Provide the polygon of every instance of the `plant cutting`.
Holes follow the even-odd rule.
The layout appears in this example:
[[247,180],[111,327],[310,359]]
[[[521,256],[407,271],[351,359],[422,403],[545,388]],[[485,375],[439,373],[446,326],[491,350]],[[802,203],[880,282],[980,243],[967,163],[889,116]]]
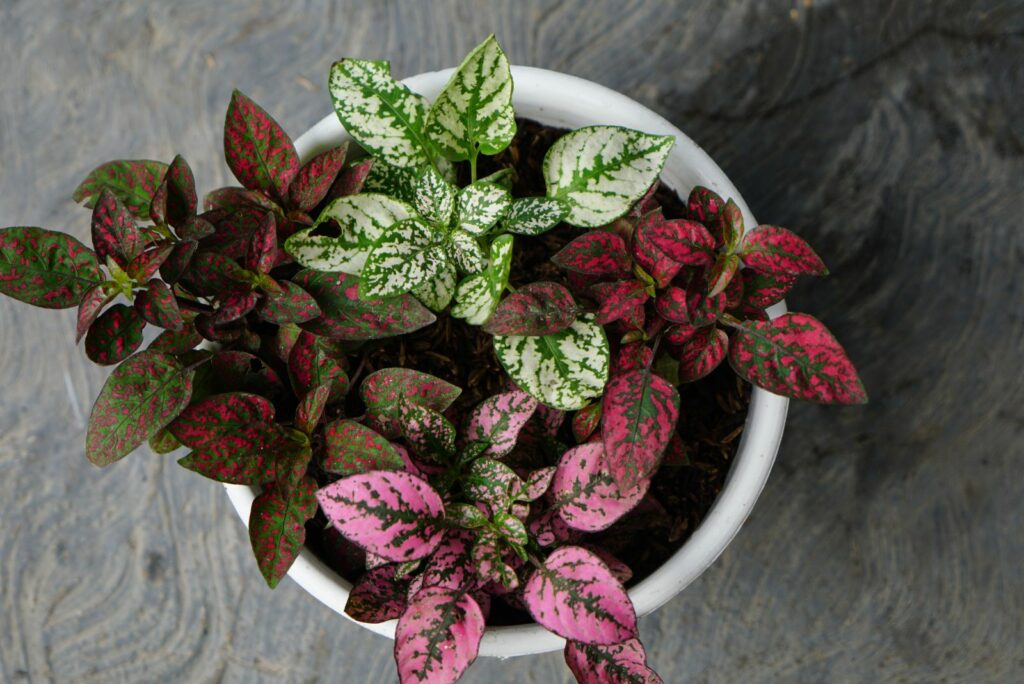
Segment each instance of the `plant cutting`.
[[[292,142],[268,114],[239,92],[233,96],[225,124],[225,155],[241,186],[213,190],[200,203],[187,162],[117,161],[97,167],[74,193],[92,209],[92,250],[68,235],[38,228],[7,228],[0,232],[0,292],[44,308],[78,308],[78,333],[91,360],[115,367],[93,409],[86,452],[98,466],[113,463],[147,441],[161,454],[186,446],[181,465],[218,481],[259,487],[248,521],[253,550],[267,585],[276,586],[309,538],[319,535],[354,584],[345,611],[362,623],[397,619],[395,655],[401,681],[455,682],[475,658],[488,622],[529,618],[566,639],[565,660],[579,681],[659,681],[646,660],[626,586],[634,573],[613,544],[615,529],[637,530],[660,511],[665,472],[685,467],[695,448],[679,426],[707,407],[688,405],[680,397],[729,373],[780,395],[826,403],[862,403],[866,394],[840,344],[809,314],[766,315],[802,275],[826,275],[822,261],[802,239],[781,227],[746,226],[736,202],[699,186],[682,198],[658,181],[676,139],[608,125],[555,132],[534,166],[523,159],[538,154],[534,125],[515,118],[509,62],[492,37],[471,52],[432,104],[391,78],[388,63],[346,59],[332,66],[328,85],[338,118],[354,140],[301,163]],[[161,331],[146,345],[145,327]]]

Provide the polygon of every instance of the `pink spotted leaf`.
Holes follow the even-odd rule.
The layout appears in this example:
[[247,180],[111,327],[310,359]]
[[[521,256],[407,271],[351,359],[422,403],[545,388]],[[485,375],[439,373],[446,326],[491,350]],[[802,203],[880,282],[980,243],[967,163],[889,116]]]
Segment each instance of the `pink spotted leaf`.
[[411,597],[408,607],[399,620],[396,630],[394,652],[397,664],[400,684],[426,683],[435,684],[454,684],[476,659],[485,627],[485,619],[480,607],[471,595],[461,590],[433,586],[424,588]]
[[348,392],[349,382],[345,368],[346,360],[344,352],[331,341],[303,331],[299,336],[291,349],[288,361],[288,369],[292,384],[297,393],[303,394],[323,385],[328,385],[330,389],[330,401],[338,401]]
[[600,559],[581,547],[567,546],[555,550],[529,579],[523,591],[523,598],[535,620],[543,626],[562,637],[588,644],[608,645],[620,643],[638,636],[635,611],[626,591]]
[[511,452],[515,445],[520,431],[534,413],[539,402],[528,394],[520,390],[515,390],[490,397],[477,406],[471,413],[464,433],[467,440],[487,442],[487,447],[481,454],[494,458],[500,458]]
[[137,217],[147,216],[152,199],[168,168],[167,164],[150,160],[115,160],[101,165],[92,170],[89,174],[75,190],[72,197],[75,202],[84,202],[87,207],[93,208],[104,189],[111,192]]
[[463,492],[470,500],[486,504],[493,510],[504,510],[524,488],[524,483],[512,468],[497,460],[485,457],[474,461],[462,477]]
[[299,170],[299,160],[291,140],[272,117],[248,97],[236,90],[233,94],[226,117],[224,133],[224,150],[228,165],[241,184],[247,188],[280,198],[288,197],[289,186]]
[[687,323],[693,327],[702,327],[716,321],[725,309],[726,297],[724,293],[719,293],[715,295],[707,295],[697,290],[686,290],[680,287],[671,286],[659,295],[656,301],[656,308],[660,316],[666,320],[675,323]]
[[646,664],[646,653],[639,639],[633,638],[620,643],[608,645],[591,645],[571,640],[567,641],[564,651],[564,657],[567,665],[579,684],[663,684],[663,680]]
[[609,471],[621,489],[627,491],[634,489],[654,472],[673,432],[679,415],[679,395],[675,388],[665,380],[645,368],[614,376],[605,388],[602,411],[602,436],[605,448],[605,456]]
[[519,579],[513,567],[505,559],[505,547],[498,535],[493,530],[484,530],[479,533],[472,548],[471,556],[478,577],[485,582],[492,582],[508,590],[516,589],[519,585]]
[[760,273],[751,268],[742,270],[743,294],[742,303],[748,306],[758,308],[766,308],[782,301],[797,280],[797,276],[786,274]]
[[396,420],[399,432],[418,456],[443,464],[454,454],[456,442],[456,429],[452,423],[440,413],[404,397],[399,397]]
[[311,456],[310,448],[296,441],[293,434],[287,429],[272,423],[247,423],[231,433],[221,434],[202,447],[196,448],[178,461],[179,465],[218,482],[255,486],[281,480],[294,484],[304,472]]
[[697,186],[691,192],[688,198],[687,207],[690,219],[700,222],[707,226],[712,226],[716,224],[716,220],[722,211],[726,203],[717,193],[703,186]]
[[486,332],[497,335],[543,335],[556,333],[566,329],[575,321],[578,310],[571,293],[562,285],[551,282],[536,282],[524,286],[501,301],[491,316],[481,328]]
[[631,246],[634,259],[651,277],[659,289],[667,286],[682,268],[682,264],[670,258],[650,240],[650,226],[665,221],[662,211],[658,210],[645,214],[634,232]]
[[757,271],[764,273],[795,275],[805,274],[816,275],[826,275],[828,271],[821,259],[805,241],[787,229],[768,225],[761,225],[746,236],[741,245],[740,254],[745,265]]
[[597,276],[624,277],[629,274],[631,266],[625,242],[622,237],[612,232],[600,230],[593,230],[579,236],[552,257],[553,263],[566,270],[582,274]]
[[549,489],[553,481],[557,468],[553,465],[548,467],[540,468],[530,473],[526,480],[523,495],[527,500],[534,501],[540,499]]
[[212,320],[216,324],[224,324],[240,319],[254,309],[258,300],[257,294],[245,286],[240,285],[220,294],[217,308]]
[[252,549],[262,574],[269,587],[273,589],[287,573],[304,545],[306,534],[305,523],[316,514],[317,506],[315,495],[317,483],[309,476],[300,478],[293,486],[276,483],[266,485],[253,502],[249,519],[249,532]]
[[[474,569],[470,551],[475,536],[466,530],[449,529],[435,551],[427,560],[419,581],[420,587],[439,586],[452,589],[471,589],[478,584]],[[450,521],[452,505],[446,511],[446,519]],[[473,508],[482,516],[478,509]]]
[[606,529],[636,506],[646,492],[650,482],[648,478],[641,479],[630,490],[620,488],[608,469],[604,444],[598,441],[582,444],[567,451],[560,460],[551,487],[555,507],[560,517],[570,526],[581,531],[592,532]]
[[160,269],[163,264],[173,251],[175,245],[168,243],[163,243],[141,253],[130,262],[125,270],[132,279],[139,283],[145,282],[154,276]]
[[621,345],[612,366],[612,375],[614,376],[648,368],[654,360],[654,350],[641,341]]

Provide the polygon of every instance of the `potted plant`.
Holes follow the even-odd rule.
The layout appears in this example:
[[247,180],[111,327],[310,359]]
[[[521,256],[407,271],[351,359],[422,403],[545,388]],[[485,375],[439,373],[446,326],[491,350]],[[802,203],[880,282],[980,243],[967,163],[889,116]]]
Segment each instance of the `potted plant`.
[[[303,556],[306,589],[323,598],[333,590],[322,578],[334,572],[349,616],[393,634],[400,681],[454,682],[476,658],[489,620],[521,636],[529,619],[565,639],[565,660],[580,682],[657,681],[639,641],[624,536],[645,547],[679,548],[724,484],[720,478],[691,518],[678,516],[688,494],[680,477],[702,448],[695,434],[723,416],[735,424],[714,443],[723,451],[722,480],[743,428],[749,394],[729,372],[774,394],[826,403],[865,402],[864,389],[838,341],[811,315],[782,313],[778,305],[798,276],[826,274],[822,260],[795,234],[775,226],[756,226],[730,183],[696,146],[640,106],[637,127],[576,124],[614,120],[624,98],[563,76],[556,83],[605,99],[607,112],[588,99],[568,104],[548,95],[523,107],[542,123],[515,118],[512,69],[492,36],[449,74],[424,74],[433,103],[392,78],[388,63],[345,59],[331,68],[329,86],[338,120],[323,122],[295,145],[268,113],[237,91],[229,104],[224,137],[226,160],[241,185],[211,191],[201,206],[187,162],[117,161],[98,166],[73,194],[92,208],[92,249],[63,233],[25,226],[0,229],[0,292],[39,307],[78,308],[77,335],[91,360],[116,367],[100,393],[89,422],[86,455],[97,465],[110,465],[146,442],[160,454],[187,447],[182,466],[232,486],[232,499],[247,517],[254,555],[270,588]],[[663,603],[717,555],[746,515],[734,512],[695,566],[679,570],[643,609]],[[757,470],[734,476],[751,505],[774,456],[786,404],[778,399]],[[495,650],[506,655],[548,648],[550,640]],[[666,166],[676,144],[687,145],[680,171]],[[641,552],[635,562],[672,565],[672,560]],[[515,70],[543,83],[547,72]],[[691,176],[712,181],[680,188]],[[146,326],[162,331],[145,344]]]

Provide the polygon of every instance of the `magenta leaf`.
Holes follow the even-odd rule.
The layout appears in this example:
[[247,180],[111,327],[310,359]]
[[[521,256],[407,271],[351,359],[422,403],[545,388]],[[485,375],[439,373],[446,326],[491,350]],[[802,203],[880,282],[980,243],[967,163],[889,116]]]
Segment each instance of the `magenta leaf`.
[[539,499],[546,493],[550,487],[557,469],[555,466],[551,466],[538,469],[530,473],[525,483],[524,496],[527,500],[534,501]]
[[485,620],[480,607],[471,595],[463,591],[437,586],[424,588],[412,596],[407,609],[399,620],[396,630],[394,652],[401,684],[424,682],[432,684],[452,684],[457,681],[476,658],[485,628]]
[[653,245],[667,257],[680,264],[692,266],[706,266],[714,260],[715,239],[701,223],[682,219],[657,221],[645,221],[638,226],[637,232],[643,234],[640,239]]
[[435,322],[436,316],[409,294],[381,299],[361,299],[359,295],[359,279],[355,276],[339,273],[318,272],[305,270],[295,275],[292,280],[314,297],[322,312],[320,317],[302,324],[303,328],[317,334],[338,339],[356,341],[383,338],[412,332]]
[[142,345],[145,322],[132,307],[122,304],[115,304],[100,315],[89,329],[85,341],[85,350],[88,358],[100,365],[111,365],[119,363],[136,351]]
[[463,492],[469,500],[487,504],[495,511],[504,510],[523,490],[525,485],[521,479],[508,465],[491,458],[480,458],[474,462],[462,477]]
[[240,183],[248,189],[260,191],[281,198],[288,197],[289,186],[299,170],[299,160],[291,140],[274,119],[248,97],[236,90],[233,94],[226,117],[224,135],[224,150],[228,165]]
[[798,279],[795,275],[760,273],[750,268],[742,270],[743,296],[742,302],[748,306],[756,308],[766,308],[782,301]]
[[268,273],[274,266],[278,252],[277,233],[277,221],[273,212],[267,212],[261,219],[252,233],[248,246],[245,260],[246,268],[257,273]]
[[452,423],[440,413],[404,397],[399,398],[397,406],[397,423],[400,434],[405,438],[416,454],[442,463],[455,452],[456,429]]
[[679,361],[678,378],[681,383],[696,381],[710,374],[724,359],[728,349],[729,341],[725,332],[713,326],[708,326],[697,330],[680,344],[676,357]]
[[122,458],[157,433],[182,411],[191,397],[194,369],[186,369],[173,357],[159,352],[143,351],[118,366],[108,378],[93,407],[87,432],[86,453],[92,463],[102,466],[108,465]]
[[328,424],[323,432],[325,441],[323,467],[327,472],[349,475],[378,470],[402,470],[405,463],[394,445],[379,433],[353,420],[343,419]]
[[[452,589],[471,589],[478,583],[470,554],[471,541],[476,537],[465,530],[449,529],[440,544],[427,561],[419,580],[419,587],[439,586]],[[454,506],[449,506],[446,512],[446,519],[452,521],[451,510]],[[475,507],[470,507],[480,516],[484,515]],[[488,520],[484,516],[482,521],[485,525]]]
[[310,477],[303,477],[292,487],[277,482],[266,486],[253,502],[249,519],[249,534],[252,548],[263,576],[269,587],[274,588],[287,573],[304,545],[306,534],[305,523],[314,516],[318,507],[315,496],[316,482]]
[[597,283],[592,287],[592,291],[600,304],[596,322],[602,326],[628,316],[647,301],[649,294],[645,285],[636,279],[608,282]]
[[174,331],[181,330],[184,325],[184,320],[174,295],[169,286],[161,280],[153,279],[147,283],[146,289],[139,292],[136,296],[134,304],[136,310],[144,320],[158,327]]
[[442,412],[448,409],[461,393],[461,389],[441,379],[419,371],[403,368],[385,368],[370,374],[363,381],[359,389],[360,397],[367,408],[369,418],[380,430],[389,435],[398,435],[398,426],[395,420],[398,415],[398,401],[403,397],[411,402],[422,405],[437,412]]
[[108,303],[117,295],[108,293],[104,284],[98,284],[86,292],[82,298],[78,309],[76,323],[76,344],[80,341]]
[[798,275],[803,274],[826,275],[828,271],[821,259],[804,240],[785,228],[766,225],[761,225],[747,235],[743,241],[740,252],[744,264],[750,268],[763,273]]
[[140,232],[130,212],[111,191],[104,189],[100,194],[92,213],[92,240],[96,255],[101,261],[105,261],[108,256],[113,258],[123,268],[142,251],[144,245]]
[[734,279],[738,271],[740,264],[740,258],[735,254],[728,254],[724,253],[718,255],[710,271],[708,281],[708,296],[711,297],[724,293]]
[[440,524],[444,509],[441,497],[425,481],[403,472],[376,471],[355,475],[339,480],[319,490],[317,497],[326,516],[342,534],[368,551],[393,561],[402,562],[429,556],[441,541],[443,530]]
[[390,564],[369,570],[353,586],[344,609],[347,615],[361,622],[375,624],[399,618],[406,608],[407,582],[395,580],[395,566]]
[[633,638],[620,643],[608,645],[591,645],[571,640],[567,641],[564,651],[565,661],[579,684],[663,684],[663,680],[646,664],[646,654],[639,639]]
[[666,320],[675,323],[687,323],[694,327],[703,327],[716,321],[725,309],[726,297],[724,293],[719,293],[715,295],[706,295],[698,291],[687,291],[682,288],[673,286],[661,293],[656,301],[656,307],[659,315]]
[[538,401],[525,392],[517,390],[492,396],[481,403],[471,413],[465,432],[466,439],[472,441],[483,441],[489,444],[482,454],[494,458],[500,458],[513,450],[520,431],[533,414],[538,405]]
[[308,435],[313,433],[320,421],[327,404],[330,393],[330,384],[324,384],[316,387],[309,391],[300,401],[295,413],[295,427]]
[[184,445],[196,449],[202,449],[218,441],[221,437],[235,433],[254,423],[268,423],[274,420],[275,411],[272,403],[265,398],[252,394],[236,392],[213,395],[200,400],[190,405],[168,426],[168,430]]
[[752,383],[777,394],[822,403],[855,404],[867,402],[867,395],[854,367],[840,344],[822,323],[810,315],[790,312],[770,321],[746,321],[738,328],[730,349],[730,362],[737,373]]
[[624,344],[620,347],[612,367],[612,375],[615,376],[650,367],[654,359],[654,350],[641,341]]
[[650,226],[666,221],[661,211],[657,210],[646,214],[642,218],[633,235],[632,248],[632,253],[635,260],[652,278],[658,288],[667,287],[682,268],[681,264],[670,258],[651,241],[649,236]]
[[588,275],[598,276],[625,277],[630,273],[630,262],[626,245],[622,237],[609,231],[593,230],[577,237],[552,257],[552,261],[563,269]]
[[572,543],[582,537],[583,533],[569,526],[561,516],[558,510],[553,508],[541,510],[541,513],[528,522],[529,532],[533,539],[542,547],[547,547],[555,544]]
[[163,178],[168,167],[165,163],[148,160],[116,160],[101,165],[92,170],[86,178],[75,190],[72,197],[75,202],[84,202],[89,208],[94,207],[98,197],[105,189],[110,191],[137,217],[146,216],[157,188]]
[[573,435],[578,443],[586,442],[596,430],[601,420],[601,403],[597,402],[589,405],[576,412],[572,421],[572,427]]
[[602,547],[590,544],[581,544],[582,547],[595,554],[609,569],[613,576],[620,582],[624,584],[630,580],[633,576],[633,572],[631,568],[607,550]]
[[277,324],[290,323],[303,323],[313,320],[321,315],[321,311],[314,298],[299,286],[289,281],[283,280],[278,282],[284,290],[280,293],[266,294],[256,308],[257,314],[266,321]]
[[632,509],[643,497],[649,486],[649,478],[640,479],[633,488],[626,490],[620,488],[608,469],[605,448],[602,442],[589,442],[570,449],[560,459],[551,487],[559,516],[573,528],[589,532],[600,531],[608,527]]
[[346,143],[321,153],[301,167],[290,188],[290,196],[292,204],[301,211],[310,211],[324,199],[342,168],[346,157],[348,145]]
[[331,341],[303,331],[292,346],[288,362],[288,369],[292,384],[297,393],[301,395],[323,385],[330,386],[330,401],[338,401],[348,392],[349,382],[345,367],[346,360],[343,351]]
[[566,329],[575,321],[577,313],[576,304],[570,292],[562,285],[551,282],[536,282],[524,286],[514,293],[503,299],[491,316],[481,328],[488,333],[498,335],[543,335],[556,333]]
[[198,203],[193,172],[184,158],[178,155],[173,160],[153,197],[150,207],[150,216],[155,223],[165,223],[177,228],[185,226],[196,214]]
[[523,598],[535,620],[543,626],[562,637],[588,644],[615,644],[638,637],[635,611],[626,591],[600,559],[581,547],[567,546],[558,549],[549,556],[542,567],[533,572],[523,591]]
[[634,489],[640,481],[648,478],[655,470],[675,428],[679,413],[679,394],[672,385],[645,368],[614,376],[606,386],[603,401],[602,431],[606,461],[611,474],[621,489],[627,491]]

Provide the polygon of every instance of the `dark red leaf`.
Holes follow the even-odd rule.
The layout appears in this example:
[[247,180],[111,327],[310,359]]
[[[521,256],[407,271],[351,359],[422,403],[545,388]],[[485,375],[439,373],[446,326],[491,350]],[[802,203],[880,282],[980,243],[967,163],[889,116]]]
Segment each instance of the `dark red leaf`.
[[353,420],[344,419],[330,423],[325,427],[324,436],[325,441],[323,467],[326,471],[343,475],[349,475],[380,470],[402,470],[405,462],[395,447],[381,434]]
[[302,211],[309,211],[322,201],[333,184],[345,161],[348,146],[346,142],[340,146],[332,148],[318,155],[305,164],[299,171],[290,188],[290,195],[292,204]]
[[260,191],[278,198],[287,198],[290,184],[299,170],[299,160],[291,140],[276,121],[252,100],[236,90],[233,94],[226,117],[224,135],[225,157],[230,168],[240,183],[248,189]]
[[656,469],[677,423],[679,412],[679,394],[672,385],[645,367],[612,377],[606,387],[602,407],[602,433],[609,472],[622,490],[632,490],[642,480],[649,478]]
[[741,210],[733,200],[729,199],[715,222],[717,236],[728,252],[736,249],[744,235],[744,222]]
[[572,421],[572,427],[573,435],[578,443],[584,443],[593,435],[600,423],[601,417],[601,402],[591,404],[576,412]]
[[246,268],[257,273],[267,273],[274,267],[277,256],[278,245],[277,240],[277,224],[274,213],[268,212],[263,217],[252,235],[246,257]]
[[97,256],[102,263],[108,256],[112,258],[123,268],[143,250],[143,240],[130,212],[110,190],[104,188],[100,193],[92,214],[92,241]]
[[789,313],[767,322],[748,321],[738,328],[730,349],[730,362],[737,373],[751,382],[772,392],[794,398],[824,403],[856,404],[867,402],[867,395],[854,367],[840,344],[821,322],[809,315],[800,313]]
[[214,235],[217,230],[211,220],[204,215],[203,217],[197,216],[192,217],[185,221],[183,225],[178,228],[177,232],[181,239],[186,240],[199,240]]
[[595,230],[579,236],[552,257],[552,261],[563,269],[588,275],[617,277],[621,278],[629,275],[631,265],[626,245],[622,237],[609,231]]
[[204,206],[208,213],[212,210],[220,210],[224,212],[222,218],[239,210],[244,209],[262,214],[268,212],[276,212],[281,210],[280,206],[262,193],[238,187],[223,187],[210,192],[204,197]]
[[176,155],[155,193],[150,206],[150,216],[155,223],[166,223],[176,228],[186,225],[196,214],[198,202],[195,186],[194,176],[190,167],[183,157]]
[[826,275],[828,271],[821,259],[805,241],[790,231],[781,227],[762,225],[747,235],[742,244],[740,253],[744,264],[750,268],[763,273],[798,275],[803,274]]
[[492,315],[482,327],[484,331],[496,335],[541,335],[557,333],[569,327],[576,320],[577,308],[571,293],[562,285],[551,282],[536,282],[524,286],[514,293],[503,299]]
[[708,284],[708,292],[709,296],[714,296],[724,292],[738,272],[740,261],[739,257],[735,254],[729,254],[723,253],[718,256],[709,273]]
[[622,345],[617,354],[612,367],[612,375],[622,374],[635,370],[647,368],[653,361],[654,355],[654,351],[642,341],[637,341]]
[[297,484],[307,465],[310,457],[310,449],[295,442],[282,427],[272,423],[249,423],[229,433],[221,435],[202,448],[197,448],[178,461],[181,466],[218,482],[256,486],[282,480]]
[[141,347],[145,323],[133,308],[123,304],[115,304],[101,315],[93,324],[86,335],[85,350],[88,357],[95,362],[102,365],[110,365],[120,363]]
[[213,323],[218,325],[232,322],[241,318],[254,309],[258,298],[256,293],[244,286],[237,286],[220,294],[217,308],[213,318]]
[[193,325],[187,323],[180,331],[166,330],[157,337],[149,346],[149,350],[175,354],[189,351],[195,348],[203,341],[203,337],[196,331]]
[[399,368],[385,368],[376,371],[365,378],[360,386],[359,394],[367,409],[368,417],[384,433],[393,436],[398,435],[398,426],[396,422],[399,412],[399,401],[403,398],[431,409],[436,412],[442,412],[448,409],[461,393],[461,389],[439,378],[413,369]]
[[691,192],[688,198],[688,211],[690,219],[701,222],[706,226],[713,226],[725,205],[725,203],[719,195],[706,187],[696,186]]
[[678,370],[678,377],[680,382],[692,382],[704,377],[713,371],[720,364],[728,349],[729,340],[725,332],[713,326],[707,326],[699,329],[681,344],[676,355],[680,363]]
[[134,304],[135,309],[144,320],[156,326],[169,330],[180,330],[185,323],[174,295],[170,288],[163,282],[154,278],[148,282],[146,289],[137,293]]
[[194,255],[198,247],[198,243],[194,241],[189,240],[180,242],[174,246],[167,258],[160,266],[161,279],[170,284],[176,284],[189,266]]
[[640,239],[653,245],[669,258],[680,264],[692,266],[706,266],[714,260],[715,239],[701,223],[682,219],[643,222],[637,229],[645,234]]
[[635,279],[613,282],[604,282],[593,285],[591,289],[600,306],[596,319],[597,324],[604,325],[623,318],[634,312],[647,301],[649,294],[644,284]]
[[274,369],[264,363],[258,356],[242,351],[220,351],[214,355],[212,363],[214,377],[219,387],[224,390],[249,392],[272,397],[282,392],[284,388],[280,377]]

